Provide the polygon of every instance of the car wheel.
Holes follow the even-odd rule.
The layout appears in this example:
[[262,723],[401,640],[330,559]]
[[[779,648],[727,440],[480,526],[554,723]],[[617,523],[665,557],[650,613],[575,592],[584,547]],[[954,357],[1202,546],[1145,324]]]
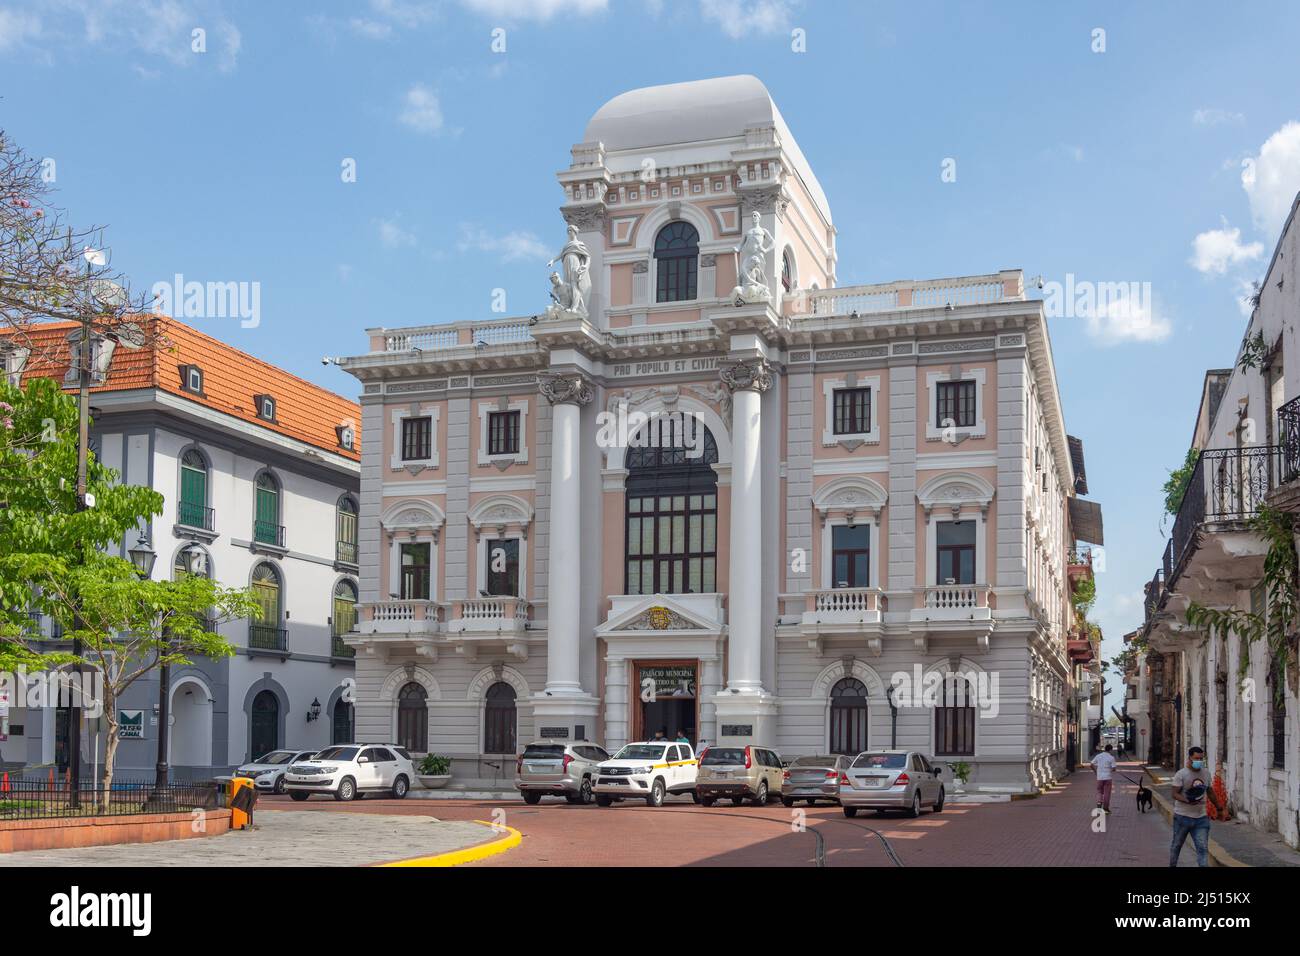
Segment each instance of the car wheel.
[[286,792],[286,786],[283,774],[276,780],[273,789],[273,794],[282,795]]
[[357,795],[354,779],[346,776],[339,784],[334,794],[335,801],[346,802],[353,800]]
[[663,804],[666,794],[666,788],[664,782],[660,777],[653,782],[650,793],[646,800],[647,805],[651,807],[659,807]]
[[762,807],[767,805],[769,797],[769,789],[766,781],[761,781],[753,799],[753,805],[757,807]]
[[[784,797],[784,795],[781,799],[782,805],[787,808],[790,808],[794,806],[795,802],[794,798]],[[811,806],[811,800],[810,803]]]
[[611,797],[605,795],[597,794],[595,797],[595,802],[598,807],[609,807],[613,801]]
[[858,808],[854,807],[842,807],[844,816],[848,818],[852,818],[856,817]]
[[566,801],[571,804],[576,805],[582,805],[592,803],[592,794],[590,781],[588,778],[584,778],[578,791],[566,794]]
[[700,797],[700,801],[703,806],[707,808],[715,806],[716,798],[710,796]]
[[908,816],[914,818],[919,817],[921,813],[921,807],[922,807],[920,794],[919,791],[915,793],[910,809],[908,811]]
[[542,796],[541,792],[533,791],[524,791],[522,795],[525,803],[529,805],[535,805],[539,804]]
[[409,789],[409,784],[405,775],[399,775],[394,781],[391,793],[393,799],[402,799],[406,796]]
[[945,802],[945,790],[941,786],[938,797],[932,809],[936,813],[942,812]]
[[694,804],[699,805],[701,802],[701,798],[697,790],[692,789],[690,792],[690,795]]
[[309,793],[298,791],[293,791],[288,794],[293,801],[300,802],[307,800],[310,795]]

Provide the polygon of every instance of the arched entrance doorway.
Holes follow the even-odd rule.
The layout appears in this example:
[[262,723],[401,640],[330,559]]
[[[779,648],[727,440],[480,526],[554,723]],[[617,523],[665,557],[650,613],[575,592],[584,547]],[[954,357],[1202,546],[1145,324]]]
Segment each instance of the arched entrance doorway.
[[206,688],[194,679],[179,681],[173,689],[170,707],[171,720],[168,761],[174,767],[206,767],[212,764],[212,745],[213,707]]
[[864,683],[856,678],[847,677],[838,681],[831,689],[829,748],[831,752],[837,754],[856,755],[867,749],[867,728],[868,724],[867,689]]
[[353,742],[354,734],[354,709],[351,703],[340,700],[335,703],[332,718],[332,729],[331,742],[335,744],[348,744]]
[[250,758],[255,760],[268,752],[280,748],[279,727],[280,705],[278,697],[271,690],[262,690],[255,696],[252,704],[250,718],[251,749]]
[[517,696],[513,687],[502,680],[491,685],[485,693],[484,725],[484,754],[512,754],[516,753],[517,727]]

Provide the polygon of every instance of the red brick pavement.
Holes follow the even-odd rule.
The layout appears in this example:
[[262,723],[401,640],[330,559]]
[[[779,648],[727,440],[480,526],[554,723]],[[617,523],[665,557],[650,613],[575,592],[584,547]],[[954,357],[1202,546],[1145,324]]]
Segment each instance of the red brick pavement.
[[[535,808],[514,802],[498,805],[486,801],[370,800],[346,804],[317,800],[293,804],[282,798],[262,799],[258,809],[279,807],[337,812],[424,814],[446,819],[494,819],[494,809],[504,812],[504,822],[523,833],[522,846],[472,866],[814,866],[820,833],[828,866],[894,866],[871,827],[884,835],[906,866],[1166,866],[1170,830],[1156,810],[1140,815],[1135,806],[1136,785],[1118,776],[1104,832],[1094,832],[1095,777],[1087,769],[1069,776],[1062,785],[1034,799],[992,804],[949,804],[941,814],[926,812],[918,819],[866,813],[848,821],[837,807],[812,807],[799,816],[777,804],[766,808],[698,807],[680,798],[657,810],[629,803],[602,808],[547,801]],[[1141,771],[1137,764],[1120,764],[1119,771],[1136,779]],[[1191,845],[1184,848],[1182,865],[1195,865]]]

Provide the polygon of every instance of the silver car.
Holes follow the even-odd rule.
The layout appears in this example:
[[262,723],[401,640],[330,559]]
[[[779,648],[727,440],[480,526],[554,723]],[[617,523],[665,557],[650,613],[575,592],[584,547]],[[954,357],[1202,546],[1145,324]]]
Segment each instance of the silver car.
[[253,779],[255,788],[260,791],[267,790],[279,795],[285,793],[284,772],[293,763],[310,759],[315,756],[316,751],[308,750],[277,750],[266,754],[251,762],[240,765],[235,771],[234,775]]
[[944,805],[945,793],[939,770],[920,752],[899,750],[861,752],[841,775],[839,783],[839,800],[846,817],[854,817],[858,809],[903,810],[913,817],[919,816],[924,806],[932,807],[934,812],[941,812]]
[[527,744],[517,762],[515,784],[527,804],[534,805],[545,795],[563,796],[572,804],[587,804],[593,801],[592,782],[598,763],[610,759],[605,749],[589,742],[553,739],[542,739]]
[[833,803],[839,803],[839,779],[842,772],[847,769],[854,758],[850,755],[824,754],[796,758],[786,766],[783,776],[782,801],[784,806],[791,807],[799,800],[806,800],[810,806],[821,800]]

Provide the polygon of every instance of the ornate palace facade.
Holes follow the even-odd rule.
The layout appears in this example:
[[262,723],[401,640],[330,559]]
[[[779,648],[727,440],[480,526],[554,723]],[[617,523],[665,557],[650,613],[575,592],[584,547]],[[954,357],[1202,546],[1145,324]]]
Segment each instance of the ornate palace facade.
[[576,736],[615,745],[663,730],[713,742],[762,742],[788,755],[899,745],[972,766],[972,786],[1025,791],[1065,767],[1073,710],[1067,565],[1082,485],[1082,446],[1067,441],[1042,303],[1025,297],[1021,272],[841,287],[829,202],[769,94],[755,77],[733,77],[629,91],[597,111],[559,178],[569,236],[556,261],[550,308],[532,317],[369,330],[369,352],[340,362],[362,382],[361,609],[357,632],[357,737],[450,755],[461,777],[510,777],[517,748],[533,736]]

